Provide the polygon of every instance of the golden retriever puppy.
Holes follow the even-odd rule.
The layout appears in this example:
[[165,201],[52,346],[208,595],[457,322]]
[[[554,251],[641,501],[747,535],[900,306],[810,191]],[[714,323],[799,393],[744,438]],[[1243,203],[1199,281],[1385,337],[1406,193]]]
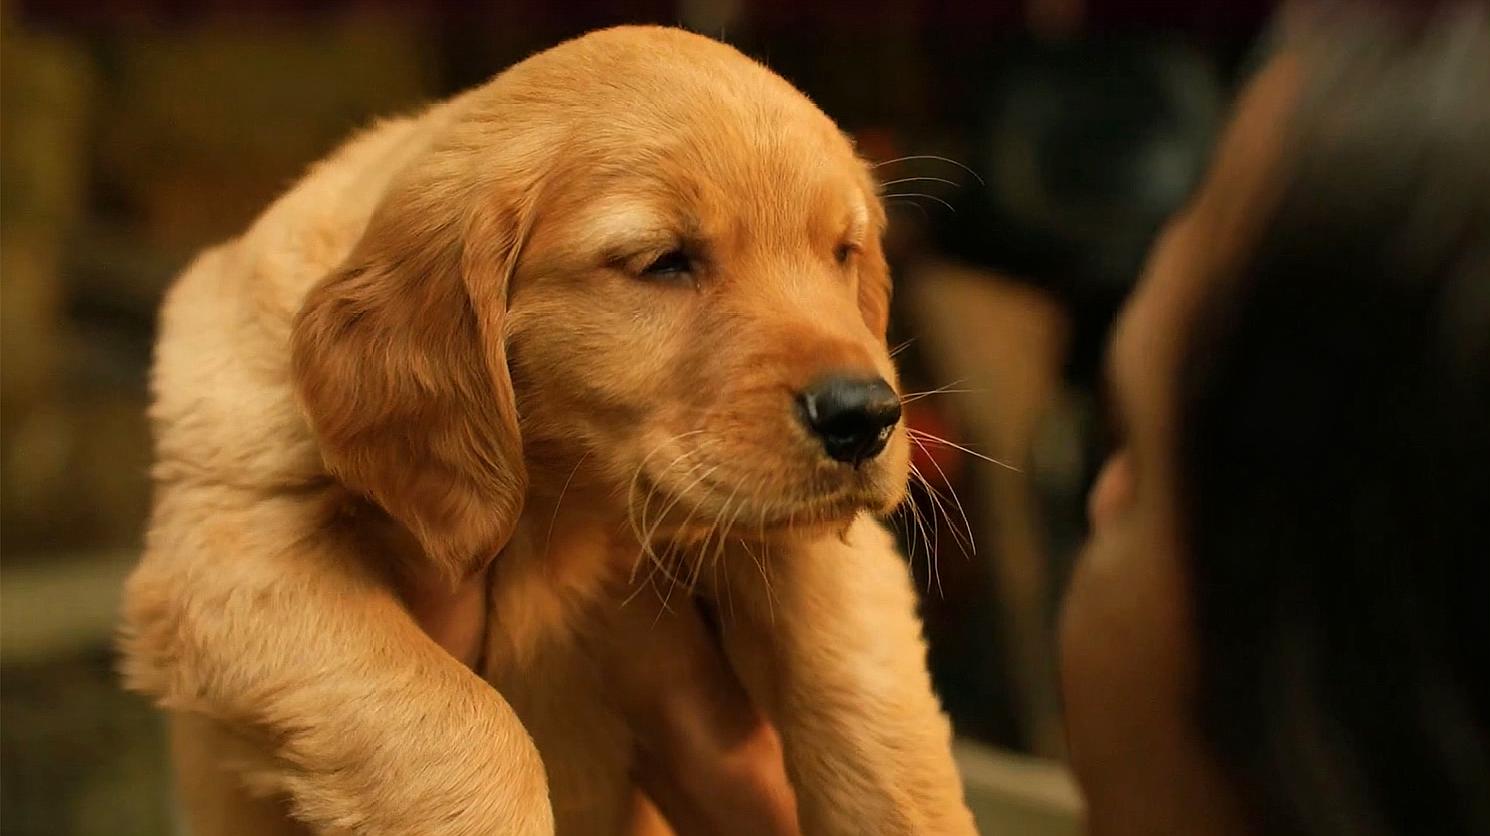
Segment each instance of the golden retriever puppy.
[[[879,241],[885,221],[873,177],[832,122],[782,79],[723,44],[677,30],[621,27],[588,35],[523,61],[488,83],[415,117],[378,124],[316,167],[239,238],[200,255],[165,301],[153,381],[157,495],[144,559],[128,584],[123,639],[127,682],[171,711],[180,789],[194,833],[523,834],[624,832],[637,793],[632,772],[637,740],[604,675],[650,636],[662,600],[698,596],[715,613],[722,651],[777,732],[805,834],[972,833],[943,715],[930,687],[907,569],[873,516],[901,501],[909,464],[894,371],[884,340],[890,284]],[[491,622],[475,674],[421,631],[397,591],[399,578],[485,579]]]

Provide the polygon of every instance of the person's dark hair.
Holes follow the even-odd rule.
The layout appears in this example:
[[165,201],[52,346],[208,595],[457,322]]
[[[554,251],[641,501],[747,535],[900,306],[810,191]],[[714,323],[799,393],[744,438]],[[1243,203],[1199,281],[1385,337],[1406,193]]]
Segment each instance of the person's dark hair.
[[1199,713],[1206,737],[1244,791],[1263,831],[1275,834],[1490,834],[1490,155],[1490,19],[1483,6],[1457,5],[1426,14],[1340,7],[1317,14],[1283,45],[1302,61],[1300,98],[1287,130],[1290,150],[1276,173],[1283,189],[1245,263],[1236,264],[1193,325],[1178,385],[1178,467],[1200,655]]

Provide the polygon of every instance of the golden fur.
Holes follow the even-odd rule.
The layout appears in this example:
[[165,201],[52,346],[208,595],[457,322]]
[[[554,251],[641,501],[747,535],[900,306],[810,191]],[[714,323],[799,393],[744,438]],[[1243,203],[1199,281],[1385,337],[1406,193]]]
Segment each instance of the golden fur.
[[[820,374],[847,369],[896,378],[884,342],[890,284],[879,241],[885,223],[872,176],[834,125],[786,82],[727,46],[675,29],[623,28],[594,33],[523,61],[489,83],[415,117],[378,124],[316,167],[239,238],[200,255],[165,302],[153,381],[157,495],[144,559],[128,584],[123,639],[127,682],[171,711],[180,791],[195,836],[246,833],[472,834],[619,833],[632,826],[634,737],[609,697],[602,672],[651,635],[658,594],[626,602],[639,588],[712,601],[729,660],[779,733],[805,834],[971,833],[945,719],[931,690],[906,567],[870,512],[889,510],[903,498],[908,456],[902,428],[881,456],[857,468],[830,462],[794,418],[792,394]],[[433,567],[453,584],[490,564],[490,626],[477,676],[422,633],[395,591],[400,575]],[[684,275],[646,275],[651,260],[681,245],[695,261]]]

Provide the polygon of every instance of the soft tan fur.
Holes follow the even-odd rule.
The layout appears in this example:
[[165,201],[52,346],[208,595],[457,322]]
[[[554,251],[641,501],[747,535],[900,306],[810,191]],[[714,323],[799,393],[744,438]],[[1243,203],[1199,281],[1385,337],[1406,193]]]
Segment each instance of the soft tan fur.
[[[873,178],[834,125],[786,82],[722,44],[674,30],[624,27],[592,34],[528,59],[481,87],[411,118],[379,124],[316,167],[241,237],[200,255],[165,302],[153,384],[157,496],[144,559],[128,585],[123,642],[127,681],[172,712],[180,792],[195,836],[248,833],[471,834],[617,834],[634,822],[633,739],[602,674],[648,640],[662,599],[711,601],[730,661],[780,734],[804,834],[971,834],[945,720],[930,687],[906,566],[872,517],[902,500],[908,462],[903,429],[880,457],[858,468],[828,461],[794,417],[792,394],[820,374],[844,370],[895,376],[884,342],[890,284],[879,243],[884,221]],[[394,590],[399,574],[434,566],[453,583],[492,564],[483,680],[423,634]],[[691,276],[644,276],[647,263],[681,243],[698,261]]]

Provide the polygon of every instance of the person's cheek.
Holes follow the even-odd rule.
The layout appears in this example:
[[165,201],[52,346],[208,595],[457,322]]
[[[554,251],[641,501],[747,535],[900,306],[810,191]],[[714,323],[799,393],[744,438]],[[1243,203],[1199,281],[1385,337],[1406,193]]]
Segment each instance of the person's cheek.
[[1131,455],[1124,448],[1111,455],[1103,467],[1088,497],[1088,513],[1090,524],[1094,532],[1106,528],[1121,511],[1132,503],[1134,492],[1134,477]]
[[[1133,518],[1094,517],[1094,532],[1076,565],[1064,601],[1059,624],[1059,668],[1069,761],[1086,803],[1089,834],[1142,833],[1112,826],[1129,818],[1131,805],[1127,798],[1147,798],[1144,782],[1152,724],[1148,704],[1154,700],[1154,684],[1146,652],[1154,644],[1141,607],[1134,605],[1146,593],[1137,583]],[[1106,515],[1122,509],[1120,494],[1094,491],[1092,505]],[[1121,487],[1109,477],[1106,485]]]
[[1142,647],[1147,646],[1143,611],[1133,609],[1133,601],[1145,595],[1137,559],[1143,550],[1143,521],[1136,503],[1136,488],[1131,455],[1121,448],[1107,459],[1088,496],[1090,531],[1066,589],[1059,621],[1059,668],[1069,759],[1089,807],[1099,820],[1108,819],[1116,799],[1131,789],[1129,782],[1142,749],[1132,737],[1132,723],[1140,713],[1134,706],[1147,698],[1140,657]]
[[1108,730],[1103,722],[1102,695],[1110,686],[1102,670],[1103,658],[1115,649],[1106,646],[1103,638],[1106,631],[1100,623],[1102,604],[1101,564],[1105,562],[1099,550],[1110,545],[1093,541],[1088,541],[1075,566],[1062,603],[1058,627],[1059,675],[1069,760],[1084,792],[1091,796],[1095,772],[1098,790],[1102,785],[1100,779],[1112,743],[1104,738]]

